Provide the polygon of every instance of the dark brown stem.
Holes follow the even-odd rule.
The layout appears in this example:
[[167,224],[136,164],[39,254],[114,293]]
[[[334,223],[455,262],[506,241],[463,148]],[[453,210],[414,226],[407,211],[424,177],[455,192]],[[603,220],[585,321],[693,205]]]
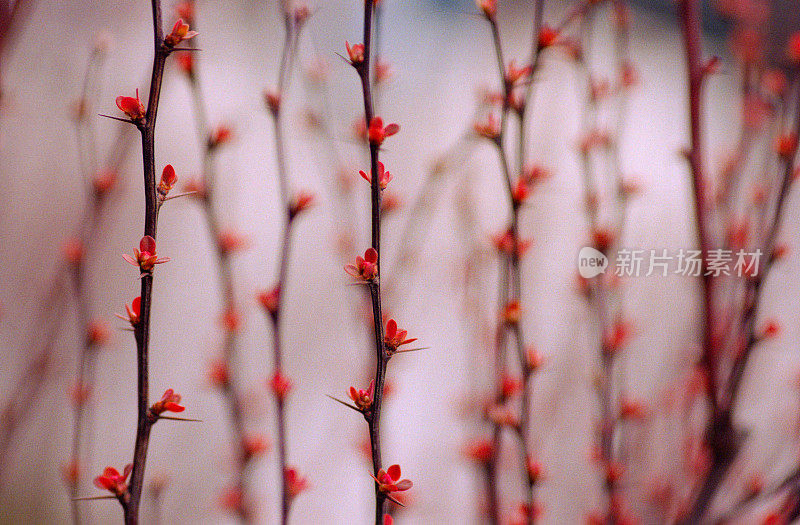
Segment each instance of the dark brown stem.
[[[381,309],[381,290],[379,278],[369,283],[370,296],[372,305],[376,357],[375,387],[371,411],[365,414],[369,430],[373,470],[376,476],[382,465],[380,423],[387,363],[390,357],[384,346],[384,333]],[[363,62],[355,65],[361,84],[365,115],[365,122],[368,129],[374,115],[370,63],[372,48],[372,28],[374,4],[373,0],[365,0],[364,5],[363,39],[364,51]],[[377,269],[380,277],[381,192],[378,174],[379,144],[369,142],[371,180],[371,246],[378,254]],[[383,519],[386,497],[375,485],[375,524],[379,525]]]
[[[149,415],[149,369],[148,365],[153,276],[152,272],[141,275],[141,291],[140,318],[134,330],[137,347],[137,428],[131,476],[128,497],[124,506],[126,525],[138,524],[140,506],[150,433],[154,421]],[[156,174],[154,149],[156,120],[165,63],[171,51],[164,43],[160,0],[151,0],[153,23],[154,47],[154,59],[145,120],[139,126],[142,139],[145,207],[144,235],[148,235],[156,239],[159,206],[156,188]]]

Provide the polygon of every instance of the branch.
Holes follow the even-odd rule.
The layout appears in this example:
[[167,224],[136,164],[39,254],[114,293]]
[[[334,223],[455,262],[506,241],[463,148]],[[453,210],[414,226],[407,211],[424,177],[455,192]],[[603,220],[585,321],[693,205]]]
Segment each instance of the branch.
[[[150,433],[153,422],[148,416],[149,402],[149,369],[148,365],[153,276],[151,271],[141,277],[141,293],[140,317],[134,332],[137,348],[137,427],[131,476],[128,497],[124,506],[126,525],[136,525],[139,520],[139,508],[141,499]],[[156,176],[154,146],[156,120],[165,63],[172,49],[165,45],[162,27],[162,16],[160,0],[151,0],[153,23],[154,58],[146,113],[144,121],[138,125],[142,140],[145,210],[144,235],[156,239],[159,206],[156,188]]]

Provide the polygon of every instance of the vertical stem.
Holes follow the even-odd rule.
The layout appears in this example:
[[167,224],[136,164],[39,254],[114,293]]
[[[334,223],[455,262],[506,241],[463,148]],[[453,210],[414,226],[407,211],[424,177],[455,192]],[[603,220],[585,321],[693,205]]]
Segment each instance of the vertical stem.
[[[139,512],[150,433],[153,422],[149,415],[149,369],[148,365],[153,276],[152,272],[141,276],[141,293],[140,318],[134,330],[137,347],[137,427],[130,487],[124,507],[126,525],[133,525],[138,523]],[[156,120],[165,63],[169,53],[164,43],[160,0],[151,0],[153,23],[154,45],[154,60],[145,121],[140,127],[141,134],[144,177],[145,210],[144,233],[156,239],[158,214],[154,145]]]
[[[201,83],[196,71],[197,65],[195,60],[189,79],[194,109],[198,138],[203,149],[203,187],[202,204],[210,236],[214,244],[217,261],[220,291],[223,303],[223,312],[235,310],[234,280],[230,254],[219,246],[221,230],[220,218],[216,207],[215,192],[216,174],[214,153],[217,146],[210,143],[211,129],[205,109]],[[220,387],[227,404],[234,443],[237,453],[235,480],[235,488],[242,497],[242,504],[236,510],[239,521],[247,524],[251,519],[246,503],[246,471],[250,458],[245,446],[246,438],[242,403],[236,383],[237,338],[234,331],[226,329],[223,342],[223,361],[229,377]],[[193,40],[197,46],[197,38]]]
[[[386,369],[390,357],[384,347],[384,333],[381,309],[380,260],[381,192],[378,175],[379,145],[371,142],[369,146],[371,178],[371,247],[376,250],[378,257],[376,264],[379,277],[368,284],[372,306],[376,355],[375,388],[371,411],[366,415],[370,437],[372,463],[376,476],[382,465],[381,448],[380,420],[385,383]],[[374,111],[371,87],[370,63],[372,47],[372,31],[374,0],[365,0],[363,30],[364,60],[355,66],[360,78],[365,114],[365,123],[368,128],[374,116]],[[375,485],[375,524],[380,524],[383,518],[386,497]]]
[[[291,240],[296,210],[292,210],[289,193],[289,174],[286,160],[285,143],[282,125],[282,110],[283,100],[288,88],[290,72],[297,46],[302,21],[293,17],[285,2],[279,2],[284,19],[285,37],[281,53],[276,96],[278,101],[269,107],[273,118],[278,181],[281,204],[285,218],[279,255],[279,264],[276,288],[278,292],[276,309],[270,317],[273,325],[273,363],[276,373],[282,373],[283,365],[283,353],[281,335],[281,324],[291,250]],[[287,468],[287,439],[285,398],[281,395],[276,395],[276,419],[278,439],[278,462],[281,492],[281,525],[287,525],[292,501],[286,476]]]
[[527,163],[527,153],[526,148],[528,127],[526,121],[527,112],[533,101],[535,77],[538,71],[540,64],[541,47],[539,45],[539,38],[543,25],[544,0],[534,0],[533,4],[534,8],[531,53],[531,70],[530,81],[525,91],[524,100],[518,111],[519,128],[518,139],[518,165],[523,169]]
[[[490,459],[487,463],[486,473],[487,477],[486,481],[489,507],[489,520],[492,525],[500,525],[500,497],[498,483],[498,464],[499,454],[502,442],[502,427],[493,421],[492,426],[492,454]],[[501,385],[503,376],[506,372],[506,333],[505,325],[498,323],[495,336],[495,359],[494,366],[497,394],[496,399],[499,404],[505,401]],[[499,268],[498,285],[497,310],[500,311],[507,303],[509,299],[509,258],[501,255]]]
[[696,224],[699,245],[702,255],[701,276],[701,290],[703,305],[701,324],[702,350],[700,365],[705,371],[707,376],[707,395],[713,414],[717,416],[716,359],[712,335],[714,327],[713,288],[712,276],[706,274],[706,258],[711,247],[709,227],[708,195],[702,162],[703,152],[701,102],[703,82],[703,74],[701,60],[701,25],[699,0],[680,0],[679,5],[688,72],[689,116],[691,148],[686,152],[691,171]]
[[[501,278],[500,283],[501,290],[506,289],[505,294],[501,291],[501,300],[504,296],[510,301],[514,301],[521,305],[522,283],[519,225],[520,203],[514,197],[514,182],[509,160],[505,148],[505,125],[510,110],[513,86],[506,76],[506,70],[499,28],[495,16],[487,16],[490,25],[503,97],[499,133],[494,143],[497,149],[510,208],[510,224],[508,230],[511,236],[511,252],[504,267],[510,271],[510,280]],[[532,456],[530,448],[530,391],[532,370],[527,360],[523,327],[520,320],[510,326],[505,323],[499,329],[503,331],[509,330],[514,334],[515,344],[522,380],[521,402],[519,424],[516,430],[520,443],[520,452],[527,506],[529,510],[524,518],[528,524],[533,523],[535,512],[535,480],[530,477],[528,463]],[[517,175],[520,176],[523,170],[524,154],[524,111],[524,103],[519,112],[519,137],[520,135]],[[535,21],[534,26],[541,27],[541,10],[543,5],[541,1],[536,1],[534,15]],[[499,347],[498,374],[506,367],[504,353]],[[490,503],[497,506],[499,498],[497,494],[490,494]],[[497,447],[500,443],[498,428],[494,429],[494,441]],[[489,480],[489,487],[497,490],[497,479]],[[496,463],[486,473],[497,476]],[[535,62],[538,58],[538,45],[532,58]],[[492,519],[496,520],[499,510],[494,508]],[[501,348],[504,343],[499,337]],[[495,457],[499,451],[494,450]]]

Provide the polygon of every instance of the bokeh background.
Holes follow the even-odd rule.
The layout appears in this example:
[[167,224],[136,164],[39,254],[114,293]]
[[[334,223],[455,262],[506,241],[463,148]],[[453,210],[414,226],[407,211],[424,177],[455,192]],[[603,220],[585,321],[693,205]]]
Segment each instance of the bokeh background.
[[[341,268],[336,242],[342,214],[351,213],[357,247],[368,242],[368,186],[356,183],[358,206],[343,209],[334,192],[339,165],[330,152],[332,143],[352,174],[366,166],[364,153],[351,134],[361,106],[356,75],[335,53],[344,53],[344,40],[359,41],[361,2],[331,0],[318,3],[301,39],[299,63],[286,100],[291,186],[315,190],[319,204],[296,226],[285,313],[286,368],[297,384],[288,410],[289,460],[310,477],[312,488],[293,504],[293,523],[368,524],[372,514],[372,479],[358,448],[366,429],[362,420],[324,396],[345,396],[347,387],[362,384],[371,350],[353,311],[359,297]],[[384,240],[389,257],[383,273],[396,283],[390,302],[395,319],[430,349],[394,358],[389,374],[397,389],[384,410],[385,463],[399,463],[414,482],[411,504],[397,523],[476,523],[481,477],[459,452],[466,440],[480,433],[478,424],[463,417],[465,403],[479,395],[490,375],[479,366],[494,308],[496,273],[488,237],[506,223],[506,202],[495,152],[486,143],[455,163],[430,197],[433,208],[418,244],[413,271],[391,276],[409,205],[386,219]],[[79,96],[86,62],[99,34],[111,42],[95,98],[96,112],[115,114],[114,97],[146,89],[151,58],[149,3],[140,1],[74,2],[38,0],[2,60],[3,103],[0,112],[0,218],[1,392],[8,392],[34,352],[30,334],[61,260],[61,244],[81,222],[85,198],[70,107]],[[542,524],[578,523],[602,502],[600,475],[590,457],[597,410],[592,384],[597,364],[590,315],[575,289],[575,254],[587,241],[577,149],[582,91],[573,66],[555,55],[545,59],[533,112],[530,155],[553,172],[524,211],[522,229],[535,242],[525,262],[524,321],[547,362],[534,387],[535,445],[548,474],[541,488]],[[236,290],[245,318],[240,336],[242,384],[248,393],[251,429],[273,436],[272,402],[264,383],[270,367],[269,326],[253,297],[273,283],[277,262],[279,216],[272,127],[261,94],[275,84],[282,33],[277,6],[269,2],[199,1],[199,69],[211,121],[232,124],[236,140],[217,155],[224,222],[249,236],[251,247],[235,257]],[[168,479],[161,512],[165,523],[228,523],[217,501],[230,476],[231,447],[224,404],[207,382],[208,367],[220,346],[219,296],[213,252],[200,207],[188,198],[165,205],[160,218],[158,250],[173,261],[158,268],[155,282],[151,368],[153,393],[170,387],[183,394],[188,415],[203,423],[160,423],[153,431],[146,476]],[[381,52],[392,63],[396,76],[378,95],[378,113],[402,126],[381,157],[396,177],[391,185],[408,205],[416,199],[433,161],[470,128],[479,87],[497,84],[489,31],[470,2],[385,0]],[[632,4],[631,53],[642,81],[631,94],[627,125],[620,143],[624,171],[640,180],[644,192],[631,203],[624,246],[674,249],[694,247],[688,169],[679,151],[688,144],[685,63],[671,4]],[[1,476],[0,523],[60,523],[68,521],[69,503],[59,469],[68,460],[73,415],[68,396],[82,339],[73,304],[67,300],[53,362],[35,406],[15,437]],[[793,426],[798,403],[798,258],[792,256],[770,276],[765,309],[783,320],[783,335],[756,353],[745,390],[742,418],[753,424],[746,469],[779,476],[782,436]],[[628,389],[657,406],[696,354],[697,284],[689,278],[632,278],[626,287],[625,308],[636,329],[624,359]],[[138,280],[119,254],[130,252],[140,238],[143,209],[138,136],[120,169],[120,190],[113,195],[87,257],[92,315],[110,322],[137,291]],[[99,356],[90,449],[82,493],[96,495],[88,479],[107,465],[122,467],[132,454],[135,423],[135,346],[131,334],[117,330]],[[181,179],[199,173],[200,163],[188,84],[172,62],[165,77],[157,128],[156,165],[173,164]],[[713,165],[736,141],[730,130],[737,124],[736,79],[725,41],[726,24],[709,18],[706,49],[723,57],[723,68],[708,84],[708,162]],[[672,467],[677,447],[670,425],[655,425],[638,438],[635,478],[643,484]],[[500,21],[508,57],[524,60],[530,47],[530,3],[500,2]],[[256,462],[251,485],[261,523],[275,523],[277,470],[271,453]],[[467,260],[485,276],[477,292],[484,319],[467,317],[462,282]],[[97,117],[97,148],[102,157],[122,147],[116,122]],[[99,501],[82,506],[87,523],[116,523],[122,514],[114,501]],[[325,115],[334,130],[328,141],[306,128],[304,114],[309,107]],[[308,86],[302,71],[320,59],[327,63],[329,80],[323,91]],[[796,242],[797,200],[791,195],[784,239]],[[594,30],[599,49],[610,38],[608,16],[600,14]],[[550,1],[544,19],[557,20],[568,4]],[[787,35],[787,16],[775,32]],[[596,68],[610,67],[598,52]],[[464,223],[465,206],[476,222]],[[144,519],[155,511],[147,500]]]

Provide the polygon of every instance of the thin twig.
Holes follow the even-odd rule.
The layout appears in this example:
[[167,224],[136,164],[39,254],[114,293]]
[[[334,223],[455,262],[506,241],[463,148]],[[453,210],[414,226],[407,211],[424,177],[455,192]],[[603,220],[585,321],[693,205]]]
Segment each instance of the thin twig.
[[[197,59],[193,58],[187,74],[191,93],[198,138],[202,149],[202,170],[203,190],[199,196],[211,240],[214,244],[223,314],[236,315],[236,302],[233,270],[230,250],[225,249],[221,241],[223,234],[218,206],[225,199],[217,199],[216,190],[217,174],[215,162],[215,155],[220,145],[212,141],[212,131],[206,111],[201,81],[197,68]],[[241,503],[234,509],[240,522],[249,523],[252,517],[246,498],[247,468],[254,455],[247,450],[247,437],[245,431],[245,419],[243,403],[236,381],[237,345],[237,328],[225,325],[222,346],[222,365],[224,369],[224,378],[217,384],[227,404],[236,455],[236,466],[234,490],[241,496]],[[166,200],[198,192],[188,192],[171,196],[167,196]],[[196,28],[196,20],[184,20]],[[184,51],[182,47],[175,51]]]
[[[154,421],[149,415],[149,369],[148,365],[153,278],[153,272],[147,272],[141,276],[140,311],[139,321],[133,329],[137,346],[137,427],[130,484],[124,506],[126,525],[136,525],[139,520],[139,509],[144,481],[144,476],[150,433]],[[161,6],[160,0],[151,0],[153,27],[154,56],[148,100],[144,121],[137,125],[141,134],[142,144],[145,208],[144,235],[156,239],[159,207],[156,185],[155,153],[155,128],[165,63],[171,51],[164,41]]]

